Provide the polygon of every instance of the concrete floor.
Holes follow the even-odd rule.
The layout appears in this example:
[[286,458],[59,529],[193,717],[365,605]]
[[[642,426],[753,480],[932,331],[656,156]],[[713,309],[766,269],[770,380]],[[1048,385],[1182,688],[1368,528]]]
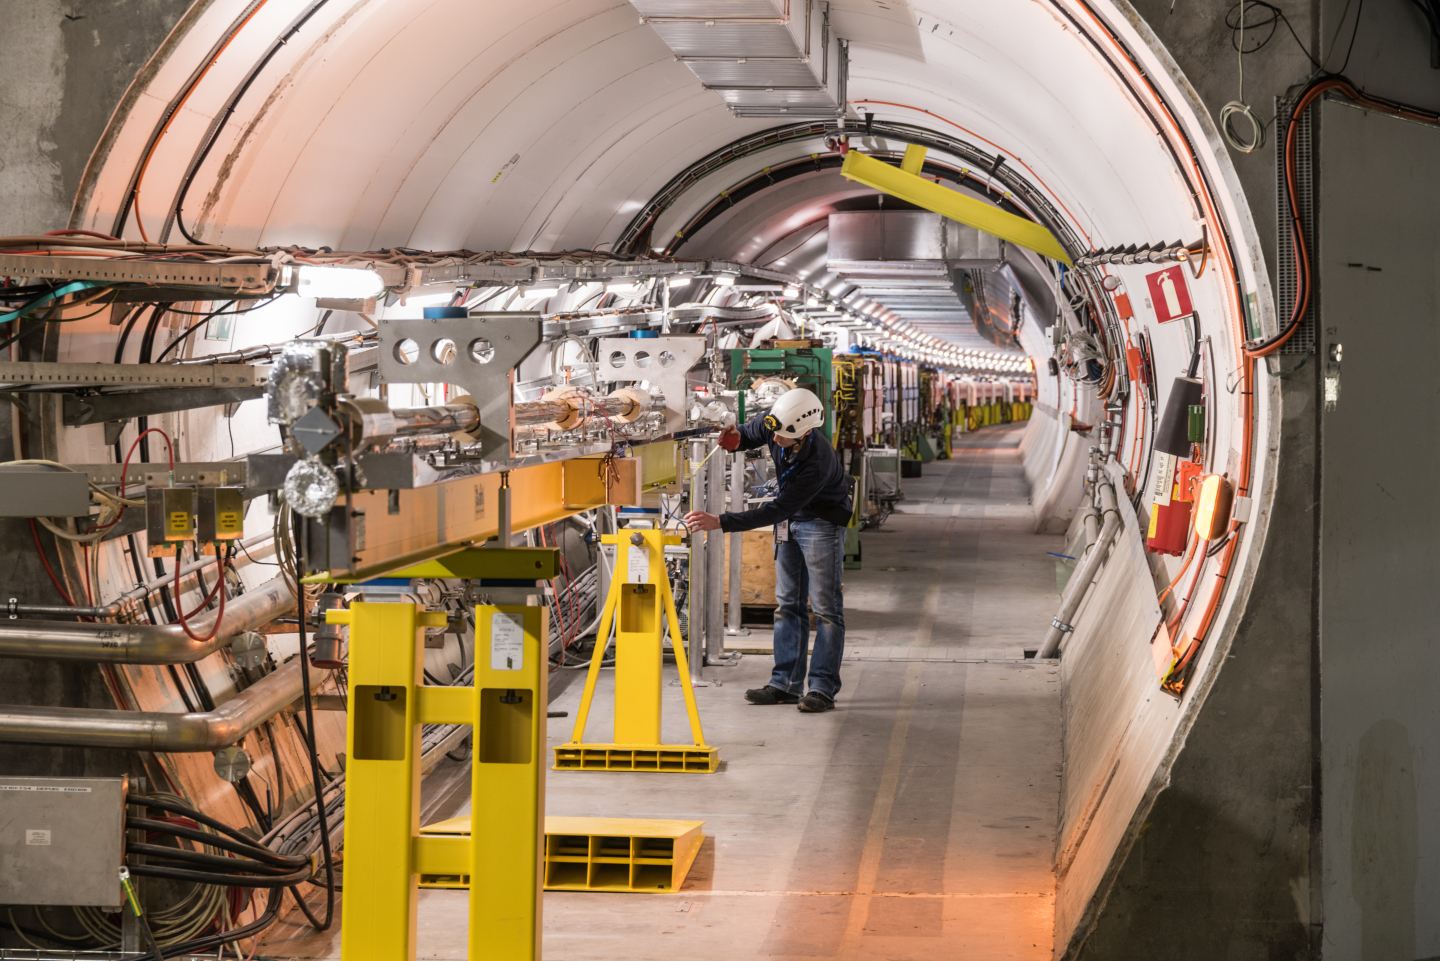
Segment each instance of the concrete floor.
[[[1060,726],[1058,666],[1023,661],[1023,648],[1038,641],[1056,606],[1054,566],[1046,551],[1061,549],[1062,539],[1034,535],[1017,451],[1022,425],[973,432],[954,460],[925,465],[923,478],[905,482],[907,498],[880,530],[863,534],[864,569],[846,573],[847,653],[837,711],[807,716],[788,706],[761,708],[744,703],[742,693],[768,679],[769,658],[749,654],[735,667],[706,669],[723,684],[696,690],[707,739],[721,748],[722,768],[712,775],[548,772],[548,813],[556,815],[673,818],[705,820],[705,842],[681,893],[665,895],[547,893],[544,905],[544,957],[549,961],[658,961],[753,958],[995,961],[1051,957],[1054,880],[1051,865],[1059,802]],[[465,959],[467,907],[464,892],[423,891],[419,903],[420,958]],[[268,935],[259,953],[274,958],[339,958],[339,930],[316,936],[291,916]],[[468,772],[448,761],[425,784],[426,822],[468,811]],[[678,688],[667,687],[666,740],[689,740]],[[611,708],[602,683],[587,740],[607,738]],[[582,685],[569,682],[550,707],[574,714]],[[550,722],[551,748],[570,739],[569,719]]]

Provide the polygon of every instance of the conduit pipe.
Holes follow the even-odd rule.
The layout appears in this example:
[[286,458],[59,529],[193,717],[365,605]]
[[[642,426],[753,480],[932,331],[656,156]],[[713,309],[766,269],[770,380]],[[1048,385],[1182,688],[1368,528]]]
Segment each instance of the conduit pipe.
[[[177,714],[153,712],[8,705],[0,706],[0,743],[12,743],[148,751],[164,753],[213,751],[235,743],[302,695],[302,669],[307,669],[308,657],[299,656],[210,712]],[[310,667],[312,684],[321,681],[323,672]]]
[[1098,493],[1101,510],[1104,519],[1098,538],[1067,583],[1059,611],[1052,620],[1052,624],[1038,653],[1036,658],[1054,658],[1059,650],[1062,639],[1073,630],[1071,623],[1088,589],[1103,565],[1105,557],[1122,525],[1112,481],[1108,477],[1098,481]]
[[[26,604],[13,599],[3,604],[3,613],[10,615],[45,615],[108,618],[118,617],[133,603],[155,591],[159,587],[173,585],[174,573],[167,572],[156,576],[122,593],[119,597],[105,605],[89,607],[54,605]],[[202,557],[184,564],[180,571],[182,579],[201,569],[213,569],[216,563],[212,557]],[[238,542],[242,548],[249,549],[273,539],[273,533],[264,533]]]
[[[238,634],[265,626],[296,605],[296,599],[283,577],[277,577],[226,603],[223,619],[213,637],[204,642],[192,640],[178,623],[165,625],[65,622],[20,619],[0,621],[0,657],[142,664],[175,664],[196,662],[229,643]],[[209,635],[218,612],[210,611],[189,621],[190,629],[202,638]],[[73,613],[74,609],[65,608],[63,613]]]

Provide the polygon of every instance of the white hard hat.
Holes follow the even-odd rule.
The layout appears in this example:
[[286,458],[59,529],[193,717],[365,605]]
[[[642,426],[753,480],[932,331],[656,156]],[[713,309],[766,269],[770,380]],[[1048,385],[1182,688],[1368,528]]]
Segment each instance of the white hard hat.
[[814,428],[823,426],[825,419],[824,405],[814,393],[804,388],[796,388],[785,393],[775,402],[764,422],[773,432],[796,439]]

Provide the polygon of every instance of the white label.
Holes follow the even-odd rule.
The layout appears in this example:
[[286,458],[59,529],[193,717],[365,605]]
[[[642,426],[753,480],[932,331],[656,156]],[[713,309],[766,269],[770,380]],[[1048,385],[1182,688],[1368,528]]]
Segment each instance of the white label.
[[[74,786],[50,786],[28,785],[0,784],[0,791],[12,791],[54,793],[92,793],[92,789],[88,787]],[[102,637],[109,632],[101,632]]]
[[491,627],[491,670],[518,671],[524,668],[524,636],[523,615],[499,612],[492,614]]
[[26,845],[49,846],[51,843],[51,831],[47,829],[27,829],[25,833],[26,841]]
[[650,578],[650,562],[648,545],[632,545],[628,545],[627,562],[627,583],[638,584],[648,583]]
[[1155,466],[1152,487],[1152,505],[1157,506],[1165,506],[1170,505],[1175,473],[1175,455],[1157,452],[1155,459]]

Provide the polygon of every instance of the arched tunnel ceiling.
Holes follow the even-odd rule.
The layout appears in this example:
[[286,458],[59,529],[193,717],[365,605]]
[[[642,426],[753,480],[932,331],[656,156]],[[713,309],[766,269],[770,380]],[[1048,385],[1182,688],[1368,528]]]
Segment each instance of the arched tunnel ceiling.
[[[402,247],[526,252],[608,249],[674,177],[725,146],[778,125],[771,119],[735,119],[715,92],[705,89],[625,0],[533,0],[525,4],[448,0],[215,0],[193,8],[188,20],[137,80],[91,161],[70,226],[178,242],[160,234],[209,125],[219,124],[218,140],[184,198],[185,224],[201,240],[235,246],[305,245],[347,250]],[[1081,248],[1212,239],[1210,271],[1189,281],[1195,324],[1161,324],[1143,298],[1150,265],[1105,268],[1130,295],[1134,317],[1108,316],[1088,329],[1114,333],[1109,388],[1126,376],[1119,348],[1137,337],[1153,360],[1154,384],[1130,392],[1135,453],[1146,450],[1168,381],[1191,361],[1190,329],[1202,354],[1212,410],[1207,441],[1263,511],[1274,486],[1278,380],[1252,382],[1241,346],[1246,295],[1270,330],[1275,325],[1259,244],[1212,126],[1193,111],[1182,77],[1113,0],[833,0],[834,32],[850,41],[849,112],[954,138],[1004,164],[1046,202]],[[1067,360],[1064,373],[1045,373],[1055,349],[1039,324],[1026,324],[1017,337],[1037,366],[1037,404],[1057,427],[1049,471],[1058,478],[1066,439],[1108,416],[1098,362]],[[704,242],[759,258],[826,205],[846,203],[847,188],[795,181],[784,205],[747,220],[716,218]],[[826,148],[815,137],[779,145],[713,169],[686,190],[656,223],[654,237],[667,237],[728,188],[772,164],[793,161]],[[255,338],[281,339],[313,325],[314,303],[286,297],[247,327]],[[1106,863],[1097,855],[1073,868],[1056,909],[1058,932],[1073,928]],[[1204,657],[1218,658],[1244,607],[1217,571],[1205,623],[1216,627]],[[800,237],[784,269],[813,272],[825,264],[818,239]],[[1251,579],[1262,539],[1249,526],[1226,547]],[[225,106],[266,50],[312,11],[225,116]],[[95,343],[65,331],[64,359],[97,360]],[[899,145],[856,136],[859,150],[893,152]],[[1119,837],[1095,834],[1086,850],[1112,851]],[[137,210],[116,221],[138,177]]]
[[[463,0],[327,0],[240,102],[185,202],[204,239],[238,245],[306,243],[353,249],[398,245],[437,249],[586,249],[611,241],[643,203],[686,163],[770,123],[732,118],[715,93],[705,90],[625,1],[543,0],[526,4],[477,4]],[[1073,218],[1078,233],[1096,245],[1194,235],[1196,213],[1153,131],[1107,69],[1050,4],[961,0],[883,9],[872,0],[839,0],[831,6],[837,35],[851,34],[850,98],[855,110],[924,125],[999,149]],[[152,234],[202,131],[266,41],[287,27],[294,10],[273,0],[261,6],[191,95],[155,148],[139,206]],[[120,134],[88,198],[89,223],[107,229],[129,173],[117,159],[141,153],[140,131],[152,125],[200,53],[246,8],[240,0],[221,0],[208,8],[149,86]]]

